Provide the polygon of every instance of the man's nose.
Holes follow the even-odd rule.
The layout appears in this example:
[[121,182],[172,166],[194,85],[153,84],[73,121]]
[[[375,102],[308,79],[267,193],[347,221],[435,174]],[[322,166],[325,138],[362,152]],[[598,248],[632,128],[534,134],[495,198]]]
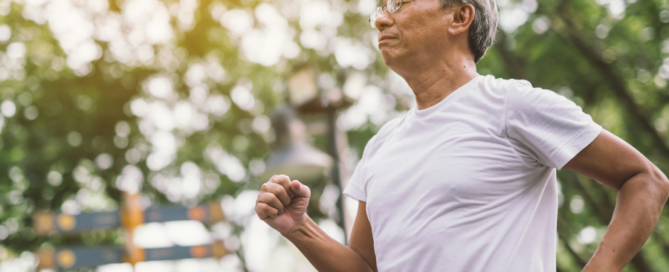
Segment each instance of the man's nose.
[[390,15],[388,11],[384,10],[376,19],[374,23],[376,28],[380,31],[382,31],[387,28],[393,25],[394,23],[394,19],[390,17]]

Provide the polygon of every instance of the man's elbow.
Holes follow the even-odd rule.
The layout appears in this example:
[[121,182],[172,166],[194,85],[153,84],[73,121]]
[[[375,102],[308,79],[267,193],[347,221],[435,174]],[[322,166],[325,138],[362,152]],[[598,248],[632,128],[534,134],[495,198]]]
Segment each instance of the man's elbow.
[[650,179],[654,186],[653,186],[662,200],[664,204],[669,197],[669,180],[663,172],[657,167],[653,165],[650,171]]

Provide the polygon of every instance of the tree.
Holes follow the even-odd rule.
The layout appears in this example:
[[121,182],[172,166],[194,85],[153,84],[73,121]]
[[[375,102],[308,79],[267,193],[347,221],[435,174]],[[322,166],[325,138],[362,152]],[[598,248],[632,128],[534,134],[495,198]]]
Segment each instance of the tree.
[[[314,70],[318,87],[326,92],[339,90],[357,102],[339,116],[339,126],[347,131],[351,156],[343,161],[352,166],[369,139],[386,122],[414,106],[412,93],[401,79],[385,67],[375,44],[375,33],[366,20],[376,1],[231,1],[196,0],[0,1],[0,106],[1,119],[0,186],[0,251],[9,253],[7,259],[47,243],[56,246],[120,242],[116,232],[101,232],[80,237],[36,237],[29,214],[36,210],[61,209],[71,212],[117,209],[122,189],[138,185],[147,204],[174,203],[188,204],[225,198],[228,203],[265,182],[259,178],[274,138],[268,119],[274,109],[286,103],[286,77],[304,65]],[[666,172],[669,155],[667,144],[669,63],[662,60],[669,51],[669,4],[664,1],[580,0],[574,1],[528,0],[520,1],[500,1],[500,29],[497,42],[477,66],[481,74],[528,79],[535,86],[553,90],[577,102],[601,125],[632,144]],[[575,272],[589,259],[604,231],[613,210],[616,192],[575,173],[559,171],[560,190],[558,270]],[[625,271],[660,271],[669,265],[669,223],[665,211],[652,238]],[[242,236],[253,215],[240,213],[231,218],[232,237]],[[320,209],[316,197],[309,213],[318,218],[327,218],[328,212]],[[325,151],[325,135],[313,134],[310,142]],[[320,195],[327,182],[321,182],[314,191]],[[243,249],[236,251],[244,259]]]

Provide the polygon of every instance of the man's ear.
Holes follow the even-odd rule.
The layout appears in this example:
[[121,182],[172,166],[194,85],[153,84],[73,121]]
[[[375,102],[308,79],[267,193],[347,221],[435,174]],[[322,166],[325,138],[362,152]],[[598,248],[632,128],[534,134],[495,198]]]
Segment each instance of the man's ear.
[[475,11],[474,7],[470,4],[465,4],[460,6],[452,7],[453,11],[453,20],[451,24],[448,29],[449,34],[454,35],[459,34],[468,30],[475,16]]

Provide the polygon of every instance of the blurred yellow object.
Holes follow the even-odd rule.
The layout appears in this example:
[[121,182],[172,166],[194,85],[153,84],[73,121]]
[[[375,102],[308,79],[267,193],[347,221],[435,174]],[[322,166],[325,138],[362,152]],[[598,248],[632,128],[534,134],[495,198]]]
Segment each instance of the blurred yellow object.
[[142,262],[146,260],[146,255],[144,249],[135,246],[134,241],[133,242],[135,228],[144,223],[144,210],[141,204],[140,194],[136,192],[132,193],[128,192],[124,192],[123,197],[123,207],[121,211],[121,222],[126,236],[125,239],[126,243],[125,248],[125,260],[134,266],[137,262]]
[[76,223],[76,219],[72,215],[66,214],[62,214],[62,213],[58,215],[57,223],[58,221],[58,226],[61,230],[68,231],[72,230],[75,227]]
[[41,250],[37,253],[39,261],[38,268],[40,269],[51,268],[55,268],[54,258],[55,256],[55,252],[53,248],[48,248],[50,249],[45,249]]
[[57,253],[57,261],[59,266],[65,268],[69,268],[73,267],[76,262],[76,258],[74,253],[72,251],[68,250],[63,250]]
[[38,212],[33,215],[33,225],[37,234],[39,235],[43,235],[47,234],[55,229],[54,220],[54,213],[48,212]]

